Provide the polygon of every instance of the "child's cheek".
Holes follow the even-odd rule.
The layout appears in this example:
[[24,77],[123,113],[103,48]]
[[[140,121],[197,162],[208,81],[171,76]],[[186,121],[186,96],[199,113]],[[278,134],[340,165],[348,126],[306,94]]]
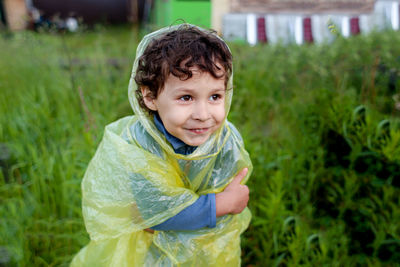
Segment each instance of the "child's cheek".
[[223,119],[224,120],[226,113],[225,114],[225,109],[224,105],[221,105],[219,108],[218,112],[217,110],[216,120],[220,123],[222,123]]
[[188,108],[184,106],[178,106],[180,107],[175,107],[170,109],[168,112],[169,113],[168,116],[170,120],[174,122],[174,124],[179,125],[184,124],[186,120],[187,121],[190,116],[190,110],[188,110]]

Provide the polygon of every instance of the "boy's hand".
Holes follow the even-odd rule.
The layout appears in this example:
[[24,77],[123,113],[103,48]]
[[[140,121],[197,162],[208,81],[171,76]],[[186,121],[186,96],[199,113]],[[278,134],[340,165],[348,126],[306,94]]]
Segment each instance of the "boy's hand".
[[237,214],[242,212],[247,205],[249,198],[249,188],[245,185],[241,185],[240,183],[246,175],[248,171],[248,168],[244,168],[243,170],[238,173],[232,181],[225,189],[223,192],[216,194],[216,216],[219,217],[228,214]]

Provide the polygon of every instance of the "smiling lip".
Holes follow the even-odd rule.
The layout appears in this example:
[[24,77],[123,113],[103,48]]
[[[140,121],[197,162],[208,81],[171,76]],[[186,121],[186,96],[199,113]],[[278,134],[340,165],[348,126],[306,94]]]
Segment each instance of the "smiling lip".
[[189,131],[196,134],[202,134],[208,131],[210,128],[192,128],[190,129],[186,129]]

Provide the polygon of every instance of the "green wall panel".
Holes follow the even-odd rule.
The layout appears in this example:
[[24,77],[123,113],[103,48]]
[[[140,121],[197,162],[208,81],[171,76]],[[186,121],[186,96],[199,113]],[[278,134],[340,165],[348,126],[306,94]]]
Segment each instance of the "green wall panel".
[[211,27],[211,0],[171,0],[167,1],[163,0],[156,0],[154,13],[155,15],[155,23],[160,27],[169,25],[181,22],[185,22],[190,23],[209,28]]

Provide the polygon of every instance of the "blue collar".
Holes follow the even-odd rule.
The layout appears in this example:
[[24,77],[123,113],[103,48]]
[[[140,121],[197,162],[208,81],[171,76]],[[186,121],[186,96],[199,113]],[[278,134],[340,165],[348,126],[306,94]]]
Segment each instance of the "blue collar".
[[154,121],[155,125],[160,132],[164,135],[166,139],[172,146],[175,152],[176,153],[186,155],[190,154],[198,147],[194,146],[191,146],[186,144],[181,140],[172,135],[167,131],[162,122],[161,119],[158,114],[154,114]]

